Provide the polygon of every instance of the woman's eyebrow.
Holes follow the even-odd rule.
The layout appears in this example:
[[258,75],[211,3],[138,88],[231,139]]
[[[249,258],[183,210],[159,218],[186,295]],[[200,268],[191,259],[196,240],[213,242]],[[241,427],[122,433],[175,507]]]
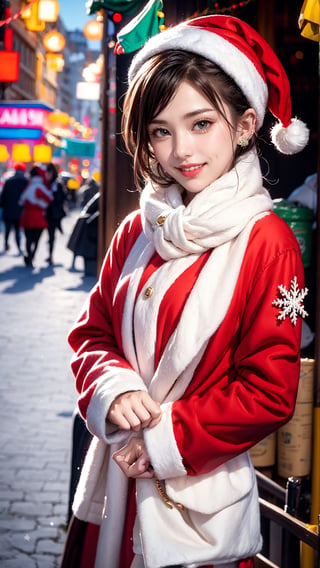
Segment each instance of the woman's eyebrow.
[[[214,112],[215,109],[211,108],[201,108],[203,109],[198,109],[185,114],[183,117],[184,118],[191,118],[195,116],[203,114],[207,112]],[[164,119],[159,118],[155,117],[155,118],[151,120],[150,124],[167,124],[167,121]]]

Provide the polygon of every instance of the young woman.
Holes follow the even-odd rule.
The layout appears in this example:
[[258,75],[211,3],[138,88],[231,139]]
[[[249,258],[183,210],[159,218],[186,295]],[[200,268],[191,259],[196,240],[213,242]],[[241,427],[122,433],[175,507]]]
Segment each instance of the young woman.
[[268,107],[282,122],[272,136],[280,151],[291,153],[303,148],[308,138],[306,126],[290,118],[291,105],[287,77],[273,51],[251,27],[237,19],[224,16],[208,16],[181,24],[151,39],[136,56],[129,71],[129,86],[124,105],[124,139],[133,158],[136,181],[144,180],[139,209],[127,217],[117,231],[105,259],[100,278],[68,339],[75,353],[72,364],[79,396],[79,408],[93,436],[74,501],[74,515],[67,542],[63,566],[94,566],[98,568],[162,568],[167,566],[249,568],[261,546],[257,489],[248,449],[293,416],[299,373],[299,353],[304,291],[303,269],[298,243],[288,226],[272,210],[272,200],[264,188],[254,141]]

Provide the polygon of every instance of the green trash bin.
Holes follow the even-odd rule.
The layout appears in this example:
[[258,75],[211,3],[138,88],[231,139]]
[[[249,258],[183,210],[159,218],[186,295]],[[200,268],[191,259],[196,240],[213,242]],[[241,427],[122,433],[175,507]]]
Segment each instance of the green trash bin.
[[300,246],[303,264],[305,268],[309,266],[311,261],[312,230],[312,226],[314,218],[314,215],[312,210],[306,207],[295,204],[284,199],[274,199],[273,202],[274,206],[273,207],[274,212],[280,216],[290,227],[294,233]]

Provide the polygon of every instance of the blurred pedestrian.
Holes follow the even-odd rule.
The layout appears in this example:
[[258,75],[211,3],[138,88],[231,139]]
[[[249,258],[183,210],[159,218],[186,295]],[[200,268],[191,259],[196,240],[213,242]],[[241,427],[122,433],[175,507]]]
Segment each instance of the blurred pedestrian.
[[52,163],[48,163],[46,171],[46,181],[52,192],[53,199],[46,209],[46,217],[48,224],[49,246],[49,255],[46,261],[51,265],[53,262],[53,253],[56,229],[62,232],[61,220],[66,216],[66,212],[64,208],[64,204],[66,200],[66,194],[61,183],[58,178],[58,172],[55,165]]
[[26,254],[24,258],[26,266],[32,267],[34,258],[43,229],[47,228],[48,224],[45,213],[49,203],[52,201],[52,192],[45,183],[45,170],[38,166],[33,166],[30,172],[30,180],[27,186],[21,196],[19,203],[23,206],[23,210],[20,222],[20,226],[24,229],[26,241]]
[[91,275],[95,276],[97,269],[98,230],[99,210],[99,200],[100,194],[98,190],[84,206],[75,224],[67,243],[67,248],[71,250],[74,254],[73,258],[72,267],[74,269],[77,256],[82,256],[84,259],[84,265],[85,275],[89,276]]
[[93,178],[89,178],[82,187],[80,191],[80,204],[81,208],[83,208],[99,190],[99,185]]
[[9,251],[9,238],[12,227],[15,234],[15,240],[19,253],[21,253],[21,241],[20,220],[22,212],[22,207],[19,203],[20,196],[28,184],[28,179],[26,175],[26,167],[24,163],[16,163],[14,167],[15,171],[14,175],[13,175],[5,181],[0,197],[0,206],[3,211],[3,220],[5,227],[4,240],[5,251]]

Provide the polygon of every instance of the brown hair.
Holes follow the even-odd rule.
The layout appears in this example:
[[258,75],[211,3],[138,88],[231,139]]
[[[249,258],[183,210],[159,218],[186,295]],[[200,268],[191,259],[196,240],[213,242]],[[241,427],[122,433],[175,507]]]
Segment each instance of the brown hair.
[[[232,79],[214,63],[198,55],[180,50],[168,50],[149,59],[141,68],[129,88],[125,97],[122,124],[122,133],[127,150],[134,160],[134,176],[137,184],[140,177],[151,180],[161,185],[166,186],[172,183],[173,179],[167,175],[156,161],[150,144],[148,132],[148,125],[167,105],[175,93],[182,81],[187,81],[208,99],[232,129],[242,115],[250,106],[246,98],[240,89]],[[255,142],[251,139],[248,147],[244,149],[238,146],[235,153],[235,159],[241,154],[247,151]],[[223,102],[229,107],[233,124],[228,121],[223,108]]]

